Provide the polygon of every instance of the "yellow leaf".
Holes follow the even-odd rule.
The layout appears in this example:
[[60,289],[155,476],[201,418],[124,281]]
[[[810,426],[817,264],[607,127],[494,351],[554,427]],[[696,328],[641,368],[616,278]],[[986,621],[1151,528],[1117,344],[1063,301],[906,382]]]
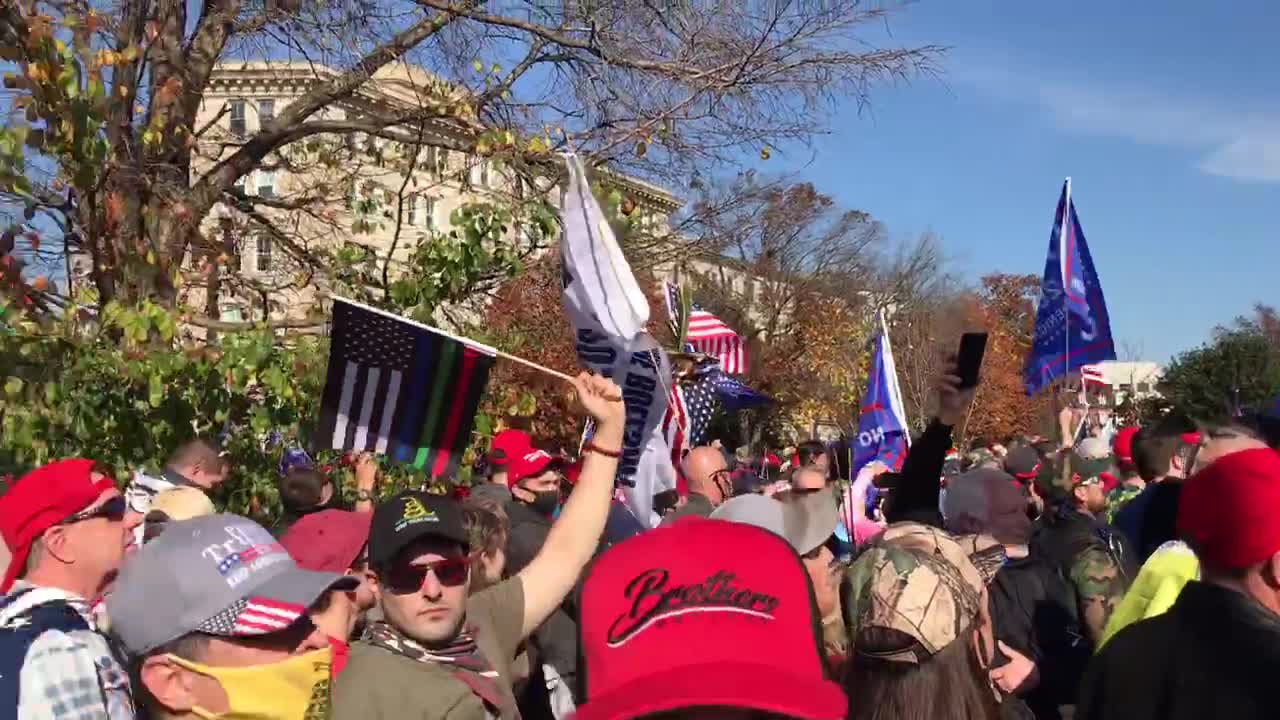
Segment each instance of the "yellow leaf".
[[473,66],[474,70],[478,73],[483,71],[483,66],[479,59],[473,60]]

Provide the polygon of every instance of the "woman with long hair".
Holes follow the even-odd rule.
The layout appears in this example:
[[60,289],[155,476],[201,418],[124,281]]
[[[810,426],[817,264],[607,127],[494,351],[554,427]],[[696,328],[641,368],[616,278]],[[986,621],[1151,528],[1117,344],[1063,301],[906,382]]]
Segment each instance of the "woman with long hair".
[[988,536],[952,536],[937,528],[913,523],[901,523],[889,526],[881,536],[872,541],[844,575],[840,592],[852,649],[844,674],[844,685],[849,701],[849,720],[999,720],[1001,706],[988,674],[994,648],[985,587],[1004,561],[1004,548]]

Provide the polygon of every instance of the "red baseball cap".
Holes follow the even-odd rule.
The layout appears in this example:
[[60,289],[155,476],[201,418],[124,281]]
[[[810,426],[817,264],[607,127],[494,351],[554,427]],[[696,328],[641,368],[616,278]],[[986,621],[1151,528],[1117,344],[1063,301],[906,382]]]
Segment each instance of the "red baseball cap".
[[1134,426],[1129,426],[1118,430],[1113,440],[1113,453],[1118,461],[1128,464],[1133,464],[1132,446],[1133,438],[1140,428]]
[[354,565],[369,538],[372,514],[331,509],[304,515],[280,537],[279,541],[300,567],[306,570],[344,574]]
[[581,634],[587,697],[577,714],[578,720],[622,720],[698,707],[745,708],[807,720],[837,720],[846,716],[847,702],[842,687],[826,678],[817,615],[807,574],[799,557],[786,541],[767,530],[746,524],[690,517],[633,537],[606,550],[590,568],[584,582],[581,605]]
[[513,487],[521,480],[540,474],[551,465],[555,463],[562,465],[563,459],[552,455],[542,450],[533,448],[526,448],[523,454],[517,455],[512,459],[508,466],[508,487]]
[[1185,538],[1207,566],[1220,569],[1246,569],[1280,552],[1280,454],[1268,448],[1237,451],[1221,457],[1183,482],[1178,504],[1178,532]]
[[528,452],[532,445],[530,436],[522,430],[508,429],[499,432],[493,437],[488,458],[489,464],[497,468],[508,468],[513,459]]
[[0,584],[0,592],[8,592],[18,575],[25,568],[32,543],[50,528],[92,505],[102,493],[115,487],[113,481],[104,475],[96,480],[92,477],[95,462],[87,459],[68,459],[47,464],[19,478],[0,499],[0,534],[12,553],[8,567]]

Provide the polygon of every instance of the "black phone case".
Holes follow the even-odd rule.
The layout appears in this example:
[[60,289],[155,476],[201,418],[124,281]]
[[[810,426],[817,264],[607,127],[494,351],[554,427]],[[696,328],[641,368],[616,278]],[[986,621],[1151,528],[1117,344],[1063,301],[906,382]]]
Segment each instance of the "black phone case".
[[960,389],[969,389],[977,386],[980,376],[980,372],[984,356],[987,339],[987,333],[966,333],[962,336],[957,359],[957,373],[961,380]]

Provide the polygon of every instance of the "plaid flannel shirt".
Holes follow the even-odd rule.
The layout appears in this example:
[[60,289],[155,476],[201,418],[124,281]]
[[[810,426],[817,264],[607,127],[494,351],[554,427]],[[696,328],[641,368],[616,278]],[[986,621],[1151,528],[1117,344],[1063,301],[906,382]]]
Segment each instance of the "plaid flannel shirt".
[[[107,638],[94,630],[78,630],[69,632],[49,631],[42,634],[30,645],[22,667],[17,718],[23,720],[133,720],[135,713],[127,672],[121,665]],[[85,599],[63,593],[63,599],[82,615],[91,628],[95,626]],[[14,585],[14,591],[30,586],[20,582]]]

